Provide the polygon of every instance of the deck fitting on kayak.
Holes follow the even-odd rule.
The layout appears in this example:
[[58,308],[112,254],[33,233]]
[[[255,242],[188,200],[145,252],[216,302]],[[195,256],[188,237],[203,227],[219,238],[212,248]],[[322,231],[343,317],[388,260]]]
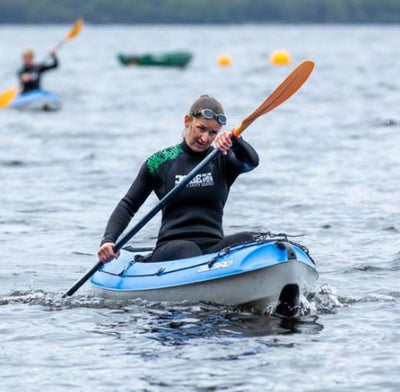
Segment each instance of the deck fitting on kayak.
[[123,276],[126,271],[136,262],[135,258],[134,260],[132,260],[124,266],[124,267],[118,275],[121,276]]
[[291,243],[281,241],[277,241],[276,244],[279,249],[288,251],[287,252],[288,260],[296,260],[297,258],[296,254],[293,248],[290,244]]
[[211,268],[212,268],[213,264],[219,259],[224,256],[225,256],[231,252],[231,248],[229,247],[227,247],[218,252],[216,256],[211,259],[208,263],[208,267]]
[[157,271],[156,275],[160,275],[166,270],[164,269],[166,268],[162,267]]

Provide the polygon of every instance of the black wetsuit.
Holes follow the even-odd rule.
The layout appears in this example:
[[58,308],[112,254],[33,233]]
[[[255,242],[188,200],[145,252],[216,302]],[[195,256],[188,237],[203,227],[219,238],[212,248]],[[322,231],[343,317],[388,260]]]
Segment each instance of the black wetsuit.
[[[245,241],[249,239],[249,234],[245,233],[224,238],[222,226],[223,209],[227,199],[230,187],[239,174],[251,170],[258,165],[258,156],[255,150],[241,138],[235,141],[227,156],[220,154],[212,161],[183,189],[162,209],[162,222],[155,251],[151,261],[170,260],[181,257],[187,257],[218,250],[230,245],[232,241],[236,243]],[[154,190],[159,199],[163,197],[210,152],[213,148],[201,153],[193,152],[183,140],[181,144],[165,149],[151,156],[142,166],[137,177],[125,196],[116,207],[109,220],[101,243],[110,242],[115,242],[139,208],[150,194]]]
[[[41,74],[44,72],[58,67],[58,60],[56,56],[52,55],[52,60],[53,60],[51,64],[36,64],[32,66],[23,66],[18,72],[18,76],[20,81],[21,89],[21,93],[24,93],[39,89],[40,89],[40,84]],[[26,82],[22,81],[21,76],[26,73],[30,74],[32,79]]]

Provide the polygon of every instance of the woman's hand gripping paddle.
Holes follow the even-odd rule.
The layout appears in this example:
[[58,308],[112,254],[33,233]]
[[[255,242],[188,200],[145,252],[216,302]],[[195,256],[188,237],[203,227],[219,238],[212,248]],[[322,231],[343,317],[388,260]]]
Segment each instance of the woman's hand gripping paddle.
[[[84,23],[82,19],[77,19],[67,35],[57,44],[53,50],[56,51],[66,44],[65,43],[74,38],[79,34],[82,29]],[[16,97],[18,93],[18,88],[15,87],[0,93],[0,109],[8,107]]]
[[[269,112],[281,104],[293,95],[304,83],[312,72],[315,64],[311,61],[304,61],[291,72],[286,78],[261,105],[240,124],[233,132],[234,136],[238,136],[254,121],[259,117]],[[116,253],[143,227],[179,192],[211,161],[221,152],[216,148],[205,158],[177,185],[166,195],[162,198],[156,206],[146,215],[115,244],[114,251]],[[73,295],[103,264],[100,260],[95,265],[82,276],[63,296],[64,297]]]

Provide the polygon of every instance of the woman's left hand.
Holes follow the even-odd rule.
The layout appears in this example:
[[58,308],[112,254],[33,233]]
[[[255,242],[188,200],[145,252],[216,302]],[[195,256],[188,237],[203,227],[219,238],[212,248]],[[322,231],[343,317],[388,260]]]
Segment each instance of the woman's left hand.
[[215,140],[215,144],[218,149],[219,150],[220,150],[223,155],[227,155],[229,149],[232,147],[231,132],[223,132],[225,133],[218,134]]

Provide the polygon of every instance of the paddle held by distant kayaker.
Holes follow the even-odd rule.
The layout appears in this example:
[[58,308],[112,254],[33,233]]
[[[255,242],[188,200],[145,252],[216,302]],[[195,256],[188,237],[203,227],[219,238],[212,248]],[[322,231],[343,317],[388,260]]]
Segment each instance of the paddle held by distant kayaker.
[[56,55],[56,50],[52,50],[49,54],[51,59],[51,63],[42,63],[34,64],[34,53],[32,49],[26,49],[22,54],[22,61],[23,63],[21,68],[18,72],[18,76],[20,83],[21,93],[24,93],[39,89],[41,88],[41,74],[49,70],[57,68],[59,64],[58,59]]
[[153,190],[160,200],[214,149],[213,144],[222,152],[217,158],[208,163],[176,197],[162,208],[162,221],[155,249],[149,261],[165,261],[215,252],[232,245],[252,240],[253,236],[248,232],[242,232],[228,236],[224,236],[222,225],[223,211],[231,186],[238,176],[255,168],[259,162],[258,153],[241,137],[234,138],[231,132],[221,132],[221,128],[226,124],[227,120],[222,105],[214,98],[207,95],[203,95],[193,103],[184,120],[185,129],[183,142],[162,150],[149,157],[142,166],[136,178],[127,193],[117,205],[108,222],[98,253],[99,261],[108,262],[119,255],[113,249],[116,241],[140,207]]

